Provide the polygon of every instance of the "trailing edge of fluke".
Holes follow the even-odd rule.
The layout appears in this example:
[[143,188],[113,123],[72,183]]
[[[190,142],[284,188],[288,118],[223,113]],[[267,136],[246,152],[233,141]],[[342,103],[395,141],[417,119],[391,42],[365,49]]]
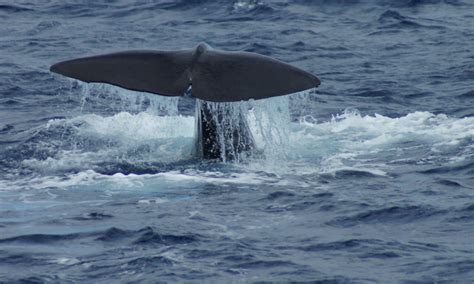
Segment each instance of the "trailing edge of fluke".
[[165,96],[183,96],[191,84],[191,92],[193,96],[202,100],[216,102],[228,102],[255,99],[259,99],[290,94],[320,86],[320,80],[315,76],[305,71],[270,57],[250,52],[233,52],[214,50],[205,43],[201,43],[193,49],[174,51],[128,51],[75,59],[61,62],[53,65],[49,70],[59,74],[86,82],[106,83],[132,90],[153,93]]

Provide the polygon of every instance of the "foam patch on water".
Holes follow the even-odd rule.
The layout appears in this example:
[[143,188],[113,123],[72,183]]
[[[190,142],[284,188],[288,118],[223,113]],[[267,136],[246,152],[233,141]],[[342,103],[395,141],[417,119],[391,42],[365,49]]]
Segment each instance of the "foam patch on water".
[[73,189],[78,187],[95,189],[99,187],[106,191],[118,191],[142,189],[145,190],[152,190],[158,192],[161,190],[178,190],[182,187],[186,188],[190,188],[201,185],[210,184],[218,185],[223,187],[233,185],[238,185],[253,186],[271,183],[275,185],[284,185],[288,184],[280,177],[274,176],[261,175],[257,173],[246,172],[234,173],[227,173],[216,171],[187,170],[183,171],[172,170],[165,172],[153,174],[127,174],[117,173],[113,175],[106,175],[98,173],[92,170],[85,171],[65,176],[44,176],[27,179],[5,182],[0,185],[0,191],[6,191],[14,189],[32,189],[36,190],[57,189]]
[[146,112],[142,112],[137,114],[133,114],[126,112],[122,112],[115,115],[107,117],[92,114],[79,116],[68,120],[52,120],[47,123],[46,128],[53,127],[58,125],[67,124],[73,125],[80,124],[78,128],[81,135],[98,136],[102,136],[115,139],[122,142],[135,141],[140,141],[152,139],[186,137],[193,137],[194,133],[194,117],[189,117],[177,115],[175,116],[158,116]]
[[194,146],[194,117],[178,116],[158,116],[145,112],[134,114],[122,112],[115,115],[107,117],[96,115],[84,115],[69,119],[50,120],[42,130],[49,141],[41,141],[38,147],[50,148],[59,146],[59,150],[52,156],[42,159],[33,158],[24,160],[23,165],[42,171],[55,172],[55,171],[76,169],[80,170],[92,168],[99,163],[114,161],[135,163],[144,162],[153,162],[168,163],[192,157]]
[[73,258],[62,257],[49,261],[52,263],[54,263],[62,265],[74,265],[80,263],[80,260],[76,258]]
[[[376,114],[363,116],[353,110],[333,117],[330,121],[316,124],[312,118],[302,118],[299,123],[293,125],[290,146],[293,160],[315,161],[317,165],[313,172],[331,173],[344,170],[364,171],[374,175],[385,176],[390,169],[389,163],[393,162],[393,159],[421,159],[417,162],[427,162],[456,161],[472,155],[472,142],[474,138],[474,118],[452,118],[442,114],[437,115],[427,112],[415,112],[399,118],[391,118]],[[418,153],[425,153],[420,157],[408,156],[414,150]]]
[[432,151],[442,151],[443,147],[456,146],[471,140],[474,136],[474,118],[451,118],[443,114],[436,115],[428,112],[415,112],[399,118],[391,118],[376,114],[373,116],[361,116],[356,110],[335,116],[330,121],[323,123],[311,123],[301,120],[299,125],[293,135],[291,144],[300,142],[306,146],[310,145],[310,142],[318,141],[322,139],[329,138],[333,140],[335,144],[341,145],[357,150],[366,151],[380,150],[394,145],[398,145],[409,142],[416,142],[422,145],[428,145]]
[[244,0],[240,0],[233,3],[233,11],[236,12],[245,12],[253,10],[259,6],[263,5],[265,4],[261,1],[253,0],[242,1]]

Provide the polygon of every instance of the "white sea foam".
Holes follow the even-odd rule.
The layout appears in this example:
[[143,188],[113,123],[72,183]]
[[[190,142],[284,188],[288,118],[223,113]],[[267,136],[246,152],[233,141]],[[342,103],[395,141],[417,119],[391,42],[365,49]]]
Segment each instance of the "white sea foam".
[[145,199],[139,200],[137,203],[139,204],[152,205],[162,204],[168,202],[169,200],[161,198],[158,198],[154,199]]
[[263,5],[263,2],[254,0],[248,0],[246,1],[240,0],[233,3],[233,10],[236,12],[243,12],[250,11],[261,5]]
[[122,112],[115,115],[106,117],[95,115],[84,115],[69,119],[58,119],[49,121],[44,128],[51,131],[55,129],[69,129],[73,134],[67,137],[68,141],[62,141],[62,137],[57,141],[45,141],[43,147],[52,147],[59,144],[72,143],[74,147],[60,147],[54,156],[43,159],[27,159],[23,161],[24,165],[38,170],[42,172],[50,172],[65,171],[75,169],[90,169],[101,162],[131,162],[136,163],[149,161],[167,163],[192,157],[194,142],[194,117],[178,116],[158,116],[145,112],[134,114]]
[[361,148],[367,148],[375,146],[380,146],[407,141],[416,141],[423,143],[432,144],[434,151],[438,146],[449,145],[457,145],[466,139],[472,139],[474,136],[474,118],[451,118],[443,114],[436,115],[428,112],[415,112],[399,118],[391,118],[376,114],[373,116],[362,116],[356,112],[347,112],[343,114],[335,116],[328,122],[317,124],[302,122],[303,128],[300,132],[303,137],[321,135],[339,137],[345,133],[344,141],[351,142]]
[[194,117],[184,116],[179,115],[173,116],[157,116],[148,112],[142,112],[137,114],[133,114],[126,112],[121,112],[112,116],[105,117],[93,114],[83,115],[70,119],[60,119],[52,120],[47,123],[46,128],[62,125],[78,128],[80,135],[113,138],[121,142],[128,141],[139,141],[164,138],[187,137],[192,137],[194,134]]
[[[329,121],[321,123],[312,123],[303,120],[292,128],[290,143],[295,159],[301,159],[317,161],[315,172],[330,173],[345,170],[363,171],[376,175],[385,176],[390,169],[386,162],[391,162],[389,154],[395,151],[400,158],[404,157],[404,152],[416,148],[425,153],[427,161],[433,156],[438,157],[445,152],[450,152],[450,160],[455,161],[472,154],[472,143],[474,136],[474,118],[452,118],[442,114],[437,115],[427,112],[416,112],[397,118],[391,118],[380,115],[362,116],[356,111],[348,111],[340,115],[335,116]],[[367,155],[374,157],[367,159]]]
[[[249,112],[250,126],[260,147],[264,149],[264,157],[239,165],[240,173],[229,174],[213,170],[206,171],[194,170],[170,170],[159,173],[142,175],[117,173],[112,175],[103,175],[93,170],[105,162],[113,163],[171,162],[192,157],[194,142],[194,118],[182,116],[158,116],[145,112],[134,114],[122,112],[113,116],[83,115],[71,119],[53,120],[47,123],[46,128],[64,127],[73,129],[78,140],[87,139],[90,143],[83,147],[79,145],[74,149],[59,150],[55,156],[44,159],[27,159],[22,163],[45,174],[28,180],[19,180],[0,186],[0,190],[11,188],[64,188],[103,184],[110,188],[146,188],[160,184],[167,186],[179,184],[228,184],[257,185],[261,184],[288,185],[286,174],[333,174],[344,170],[365,172],[379,176],[388,176],[391,170],[390,162],[409,158],[402,153],[416,147],[426,152],[427,161],[448,151],[449,161],[456,162],[473,156],[474,118],[454,118],[441,114],[437,115],[427,112],[416,112],[397,118],[392,118],[379,115],[363,116],[355,111],[348,111],[325,122],[318,123],[313,119],[303,119],[297,123],[289,123],[289,113],[281,111],[287,102],[277,101],[267,105],[271,113],[266,112],[255,101]],[[291,184],[297,183],[303,187],[310,186],[307,182],[291,179]],[[68,172],[73,169],[75,173],[58,176],[57,171]],[[88,148],[92,141],[96,143],[92,149]],[[400,153],[394,156],[388,155],[393,152]],[[279,121],[274,123],[273,117]]]
[[55,259],[51,260],[51,263],[54,263],[62,265],[74,265],[80,263],[80,260],[76,258],[73,258],[62,257]]

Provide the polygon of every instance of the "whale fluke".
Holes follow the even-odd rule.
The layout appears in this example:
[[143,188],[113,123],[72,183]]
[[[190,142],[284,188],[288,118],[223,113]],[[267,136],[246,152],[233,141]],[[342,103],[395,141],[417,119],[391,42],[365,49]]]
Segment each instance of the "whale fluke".
[[202,100],[214,102],[226,102],[265,98],[290,94],[319,86],[320,82],[317,77],[303,70],[264,55],[246,52],[231,52],[214,50],[205,44],[199,44],[195,49],[176,51],[128,51],[75,59],[61,62],[54,65],[49,69],[53,72],[86,82],[106,83],[132,90],[141,91],[167,96],[183,96],[191,84],[193,96]]

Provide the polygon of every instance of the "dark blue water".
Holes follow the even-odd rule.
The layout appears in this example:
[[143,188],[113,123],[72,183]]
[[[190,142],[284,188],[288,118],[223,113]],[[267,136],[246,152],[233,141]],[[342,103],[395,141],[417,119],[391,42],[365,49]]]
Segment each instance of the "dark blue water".
[[[334,283],[472,283],[474,276],[474,5],[470,0],[370,0],[152,1],[143,0],[73,1],[4,1],[0,1],[0,282],[218,282],[311,281]],[[48,72],[49,65],[70,58],[128,49],[170,49],[191,48],[203,40],[218,49],[257,52],[283,60],[318,75],[323,82],[317,91],[247,103],[249,125],[264,156],[248,158],[240,163],[211,163],[194,159],[194,109],[193,100],[157,97],[103,85],[86,85]]]

